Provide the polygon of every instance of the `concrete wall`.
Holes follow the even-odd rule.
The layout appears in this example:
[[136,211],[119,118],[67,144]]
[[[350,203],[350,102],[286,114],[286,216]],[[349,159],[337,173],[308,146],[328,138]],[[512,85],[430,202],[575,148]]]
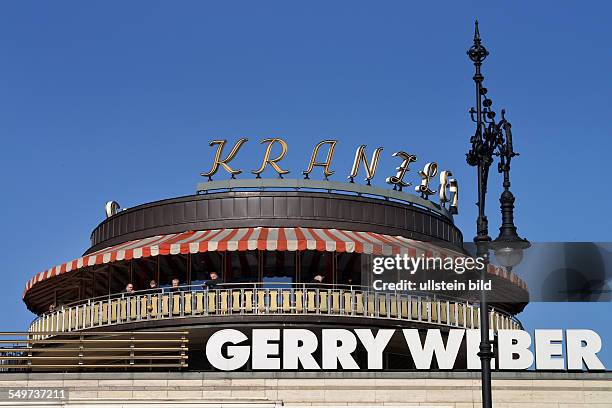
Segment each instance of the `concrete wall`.
[[[0,373],[0,389],[11,387],[68,387],[70,399],[62,406],[73,407],[179,407],[238,407],[320,406],[356,405],[363,406],[404,406],[470,408],[480,406],[480,382],[478,373],[453,372],[353,373],[185,373],[30,373]],[[540,407],[547,408],[612,407],[612,373],[545,373],[523,372],[519,373],[494,373],[493,394],[496,408]],[[20,406],[17,401],[0,400],[0,406]],[[49,401],[40,404],[49,406]]]

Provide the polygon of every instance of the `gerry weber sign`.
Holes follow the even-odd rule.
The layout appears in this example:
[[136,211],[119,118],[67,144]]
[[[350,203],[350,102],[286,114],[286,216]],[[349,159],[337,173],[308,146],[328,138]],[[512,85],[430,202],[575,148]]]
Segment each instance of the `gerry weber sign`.
[[[451,329],[445,334],[439,329],[418,330],[412,329],[320,329],[317,334],[314,330],[293,328],[289,329],[261,328],[245,332],[234,329],[221,329],[214,332],[207,340],[205,350],[207,360],[215,370],[232,371],[247,368],[253,370],[380,370],[385,368],[383,361],[390,345],[394,343],[392,350],[396,359],[400,355],[410,356],[412,362],[402,369],[430,370],[435,369],[446,370],[459,369],[480,370],[479,356],[480,330]],[[498,330],[494,349],[496,358],[492,362],[492,366],[500,370],[526,370],[533,366],[538,370],[579,370],[600,371],[606,369],[597,356],[601,348],[601,337],[593,330],[571,330],[534,330],[533,342],[529,332],[521,330]],[[489,333],[493,340],[493,330]]]
[[[456,214],[458,209],[458,200],[459,186],[451,171],[447,170],[439,171],[437,162],[427,162],[418,173],[421,182],[413,188],[426,201],[431,195],[437,195],[441,208],[447,209],[450,214]],[[264,171],[268,166],[276,172],[280,178],[291,172],[283,167],[281,163],[288,151],[288,144],[282,138],[266,138],[260,142],[266,146],[260,166],[250,172],[259,179]],[[248,139],[240,138],[225,155],[224,150],[227,140],[214,140],[210,142],[210,146],[217,146],[211,169],[201,174],[211,182],[215,174],[222,168],[234,179],[244,171],[230,165]],[[315,145],[306,169],[301,172],[305,179],[309,179],[315,167],[321,167],[326,181],[330,175],[335,174],[331,167],[335,149],[338,142],[334,140],[324,140]],[[376,148],[368,161],[365,144],[357,148],[352,166],[347,178],[353,184],[362,166],[365,171],[365,181],[369,187],[376,173],[379,160],[383,147]],[[393,190],[401,191],[406,187],[412,186],[411,182],[404,180],[410,169],[411,163],[417,162],[417,156],[400,150],[392,155],[400,160],[399,164],[394,175],[387,176],[386,182],[393,186]],[[280,152],[276,157],[272,157],[272,149],[276,146],[280,147]],[[324,155],[325,160],[319,159]]]

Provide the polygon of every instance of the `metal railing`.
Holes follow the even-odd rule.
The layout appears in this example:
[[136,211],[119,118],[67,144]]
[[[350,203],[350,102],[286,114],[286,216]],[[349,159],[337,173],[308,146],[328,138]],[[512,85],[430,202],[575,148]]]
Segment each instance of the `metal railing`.
[[296,179],[230,179],[224,180],[202,182],[197,185],[197,194],[210,194],[227,191],[282,191],[286,190],[305,191],[316,191],[348,195],[354,195],[379,198],[386,200],[393,200],[424,209],[429,212],[444,216],[452,221],[453,216],[446,208],[431,201],[405,191],[381,188],[369,185],[362,185],[354,183],[332,181],[328,180]]
[[[420,322],[446,326],[473,329],[478,328],[480,316],[478,306],[463,300],[446,299],[429,294],[368,291],[366,287],[316,284],[250,283],[246,284],[233,283],[210,286],[196,285],[120,294],[91,299],[77,304],[63,306],[59,309],[45,314],[34,320],[30,326],[29,331],[41,333],[70,332],[99,327],[144,321],[193,317],[210,317],[234,315],[306,315],[360,317]],[[489,311],[490,326],[493,330],[521,328],[520,322],[507,313],[493,309]]]
[[16,332],[0,332],[0,371],[69,371],[87,369],[128,369],[132,370],[181,369],[187,367],[188,340],[186,331],[86,332],[77,332],[47,331],[41,332],[31,331],[26,333]]

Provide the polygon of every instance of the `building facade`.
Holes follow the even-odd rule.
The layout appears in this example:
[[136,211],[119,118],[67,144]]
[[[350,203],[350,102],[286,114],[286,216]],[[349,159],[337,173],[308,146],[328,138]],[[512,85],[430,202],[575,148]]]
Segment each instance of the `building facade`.
[[[301,370],[254,372],[249,362],[234,372],[222,372],[208,362],[205,350],[208,338],[219,328],[230,328],[246,333],[258,328],[309,328],[317,337],[324,328],[357,328],[439,329],[445,337],[451,329],[478,329],[481,310],[472,293],[446,295],[438,292],[373,291],[371,267],[373,257],[398,255],[455,257],[466,256],[461,233],[454,224],[452,215],[444,208],[414,195],[345,183],[278,180],[254,189],[237,181],[202,183],[197,194],[149,203],[121,211],[111,205],[108,217],[91,232],[91,246],[82,256],[34,275],[27,283],[23,296],[26,307],[37,315],[22,338],[7,335],[1,364],[0,387],[60,388],[69,392],[61,402],[67,406],[188,406],[267,407],[308,405],[419,406],[474,407],[480,402],[479,376],[459,363],[449,371],[419,371],[396,337],[392,338],[383,356],[383,371],[310,372]],[[612,384],[607,373],[496,373],[493,385],[496,407],[561,407],[612,406]],[[502,294],[488,312],[492,331],[522,328],[516,317],[528,301],[527,287],[515,274],[490,265],[488,275]],[[358,363],[368,359],[363,349],[357,348],[352,355]],[[449,272],[433,271],[442,277]]]

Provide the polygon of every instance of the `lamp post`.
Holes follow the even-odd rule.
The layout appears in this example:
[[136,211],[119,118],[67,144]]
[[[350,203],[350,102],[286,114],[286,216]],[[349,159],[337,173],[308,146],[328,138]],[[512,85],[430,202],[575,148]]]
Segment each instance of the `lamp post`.
[[[467,163],[471,166],[477,167],[478,199],[477,235],[474,239],[476,246],[476,256],[484,258],[484,266],[480,272],[480,279],[486,282],[489,259],[489,250],[494,249],[498,263],[510,269],[518,264],[522,258],[523,250],[530,246],[530,242],[518,236],[514,222],[514,197],[510,190],[510,165],[512,158],[519,154],[513,151],[511,124],[505,117],[505,111],[501,110],[501,119],[497,122],[496,115],[492,108],[492,101],[487,95],[488,91],[483,85],[484,77],[481,72],[481,66],[489,53],[482,44],[477,21],[476,20],[473,44],[467,53],[475,68],[474,80],[476,89],[476,108],[472,107],[470,111],[471,120],[476,123],[476,131],[470,140],[471,148],[467,154]],[[489,317],[486,290],[480,291],[480,325],[481,339],[478,355],[481,361],[482,385],[482,399],[483,407],[492,408],[491,381],[491,361],[493,354],[489,337]],[[489,171],[495,156],[499,157],[498,171],[503,174],[503,184],[504,190],[500,198],[502,221],[499,236],[492,242],[488,230],[488,222],[485,212],[486,197]]]

